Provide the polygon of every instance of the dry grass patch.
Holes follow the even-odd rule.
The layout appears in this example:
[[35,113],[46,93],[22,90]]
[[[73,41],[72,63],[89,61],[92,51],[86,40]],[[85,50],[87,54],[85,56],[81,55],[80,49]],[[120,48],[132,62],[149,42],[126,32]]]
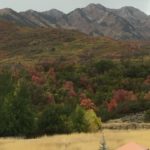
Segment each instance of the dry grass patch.
[[[100,133],[96,133],[88,134],[81,133],[81,134],[61,135],[52,136],[48,137],[47,136],[36,139],[30,139],[28,140],[20,139],[6,138],[0,139],[0,150],[97,150],[99,149],[100,141]],[[138,142],[136,143],[141,144],[147,147],[150,147],[150,130],[119,130],[121,131],[114,130],[116,131],[110,130],[105,130],[104,132],[106,137],[107,145],[109,146],[109,150],[114,150],[118,147],[131,141]]]

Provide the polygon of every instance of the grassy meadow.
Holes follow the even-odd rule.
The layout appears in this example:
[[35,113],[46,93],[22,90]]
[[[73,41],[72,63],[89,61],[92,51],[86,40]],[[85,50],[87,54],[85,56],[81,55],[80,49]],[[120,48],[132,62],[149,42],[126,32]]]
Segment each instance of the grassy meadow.
[[[40,138],[34,139],[21,139],[15,138],[17,139],[11,138],[1,138],[0,141],[0,150],[98,150],[99,148],[101,137],[100,133],[86,133],[88,134],[81,133],[81,134],[61,135],[50,136],[50,137],[45,136]],[[136,143],[141,144],[147,147],[150,147],[150,130],[146,130],[142,129],[144,130],[119,130],[121,131],[113,130],[105,130],[104,132],[107,143],[108,147],[109,145],[109,150],[114,150],[120,146],[127,143],[131,141],[138,142]]]

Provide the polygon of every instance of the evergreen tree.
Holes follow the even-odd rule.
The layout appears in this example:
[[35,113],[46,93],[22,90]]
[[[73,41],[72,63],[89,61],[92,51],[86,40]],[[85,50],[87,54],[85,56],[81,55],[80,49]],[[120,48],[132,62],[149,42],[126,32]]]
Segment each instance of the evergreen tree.
[[77,106],[71,117],[73,122],[73,127],[75,132],[87,132],[88,130],[89,125],[87,120],[85,118],[85,113],[86,111],[81,107],[77,105]]
[[38,122],[38,126],[39,128],[40,134],[45,134],[50,135],[58,133],[70,133],[68,132],[72,131],[72,123],[68,115],[68,108],[66,106],[59,104],[53,104],[55,105],[50,105],[44,110],[39,118]]
[[5,97],[4,101],[3,106],[0,113],[0,121],[1,119],[0,126],[0,136],[23,136],[28,135],[33,131],[34,125],[34,119],[33,110],[31,110],[30,100],[30,92],[28,84],[25,81],[19,80],[14,90]]

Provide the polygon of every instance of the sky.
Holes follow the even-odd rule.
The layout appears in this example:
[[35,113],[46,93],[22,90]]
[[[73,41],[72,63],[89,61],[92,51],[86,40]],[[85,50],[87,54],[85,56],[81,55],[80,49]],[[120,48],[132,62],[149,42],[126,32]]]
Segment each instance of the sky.
[[99,3],[109,8],[120,8],[124,6],[132,6],[138,8],[146,13],[150,15],[150,0],[0,0],[0,8],[11,8],[17,11],[23,11],[31,9],[38,11],[42,11],[49,10],[53,8],[58,9],[66,13],[67,13],[75,9],[75,8],[79,8],[84,7],[91,3]]

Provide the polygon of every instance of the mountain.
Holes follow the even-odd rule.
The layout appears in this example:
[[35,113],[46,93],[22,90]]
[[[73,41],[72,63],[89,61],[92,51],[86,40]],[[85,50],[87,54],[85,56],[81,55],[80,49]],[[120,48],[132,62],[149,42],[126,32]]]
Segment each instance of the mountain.
[[77,9],[69,14],[67,16],[71,26],[80,31],[93,35],[102,35],[112,37],[116,39],[141,39],[142,37],[136,30],[128,21],[121,17],[111,12],[104,7],[100,5],[90,4],[90,5],[82,9]]
[[52,22],[52,19],[54,24],[55,22],[56,27],[69,28],[69,25],[68,24],[66,15],[62,12],[56,9],[51,9],[51,10],[43,12],[42,11],[42,16],[43,14],[45,18],[51,22]]
[[56,9],[53,9],[48,11],[42,12],[42,14],[48,17],[50,17],[54,19],[56,21],[60,20],[58,19],[62,19],[62,18],[65,14],[62,12]]
[[[33,25],[39,27],[37,26],[44,27],[52,26],[53,20],[51,19],[50,17],[48,21],[48,19],[44,18],[46,17],[40,13],[33,10],[29,10],[25,12],[22,12],[20,13],[22,17],[30,21]],[[50,21],[49,22],[50,19],[52,20]]]
[[29,20],[23,17],[22,16],[22,15],[13,10],[8,8],[3,8],[5,9],[0,9],[0,20],[10,21],[11,22],[16,23],[20,25],[29,26],[33,25],[32,24]]
[[19,12],[19,13],[7,8],[3,9],[0,10],[0,19],[3,20],[10,21],[18,24],[18,25],[34,27],[51,27],[55,28],[74,29],[92,36],[106,36],[111,37],[115,39],[150,39],[150,17],[143,12],[133,7],[123,7],[119,9],[110,9],[103,6],[99,4],[90,4],[84,8],[78,8],[67,14],[64,13],[56,9],[48,10],[50,11],[38,12],[33,10],[29,10],[24,12]]
[[[150,24],[148,24],[148,16],[143,12],[133,7],[123,7],[123,8],[116,10],[111,10],[111,12],[112,12],[128,21],[132,26],[134,26],[137,31],[143,36],[145,36],[145,38],[150,38],[149,34],[150,32],[150,30],[147,28]],[[147,24],[149,25],[146,25]]]
[[131,24],[134,26],[138,26],[144,23],[144,22],[148,17],[145,13],[133,7],[129,7],[127,6],[125,7],[121,7],[123,8],[116,10],[112,10],[114,9],[110,10],[110,11],[121,17],[125,19]]

